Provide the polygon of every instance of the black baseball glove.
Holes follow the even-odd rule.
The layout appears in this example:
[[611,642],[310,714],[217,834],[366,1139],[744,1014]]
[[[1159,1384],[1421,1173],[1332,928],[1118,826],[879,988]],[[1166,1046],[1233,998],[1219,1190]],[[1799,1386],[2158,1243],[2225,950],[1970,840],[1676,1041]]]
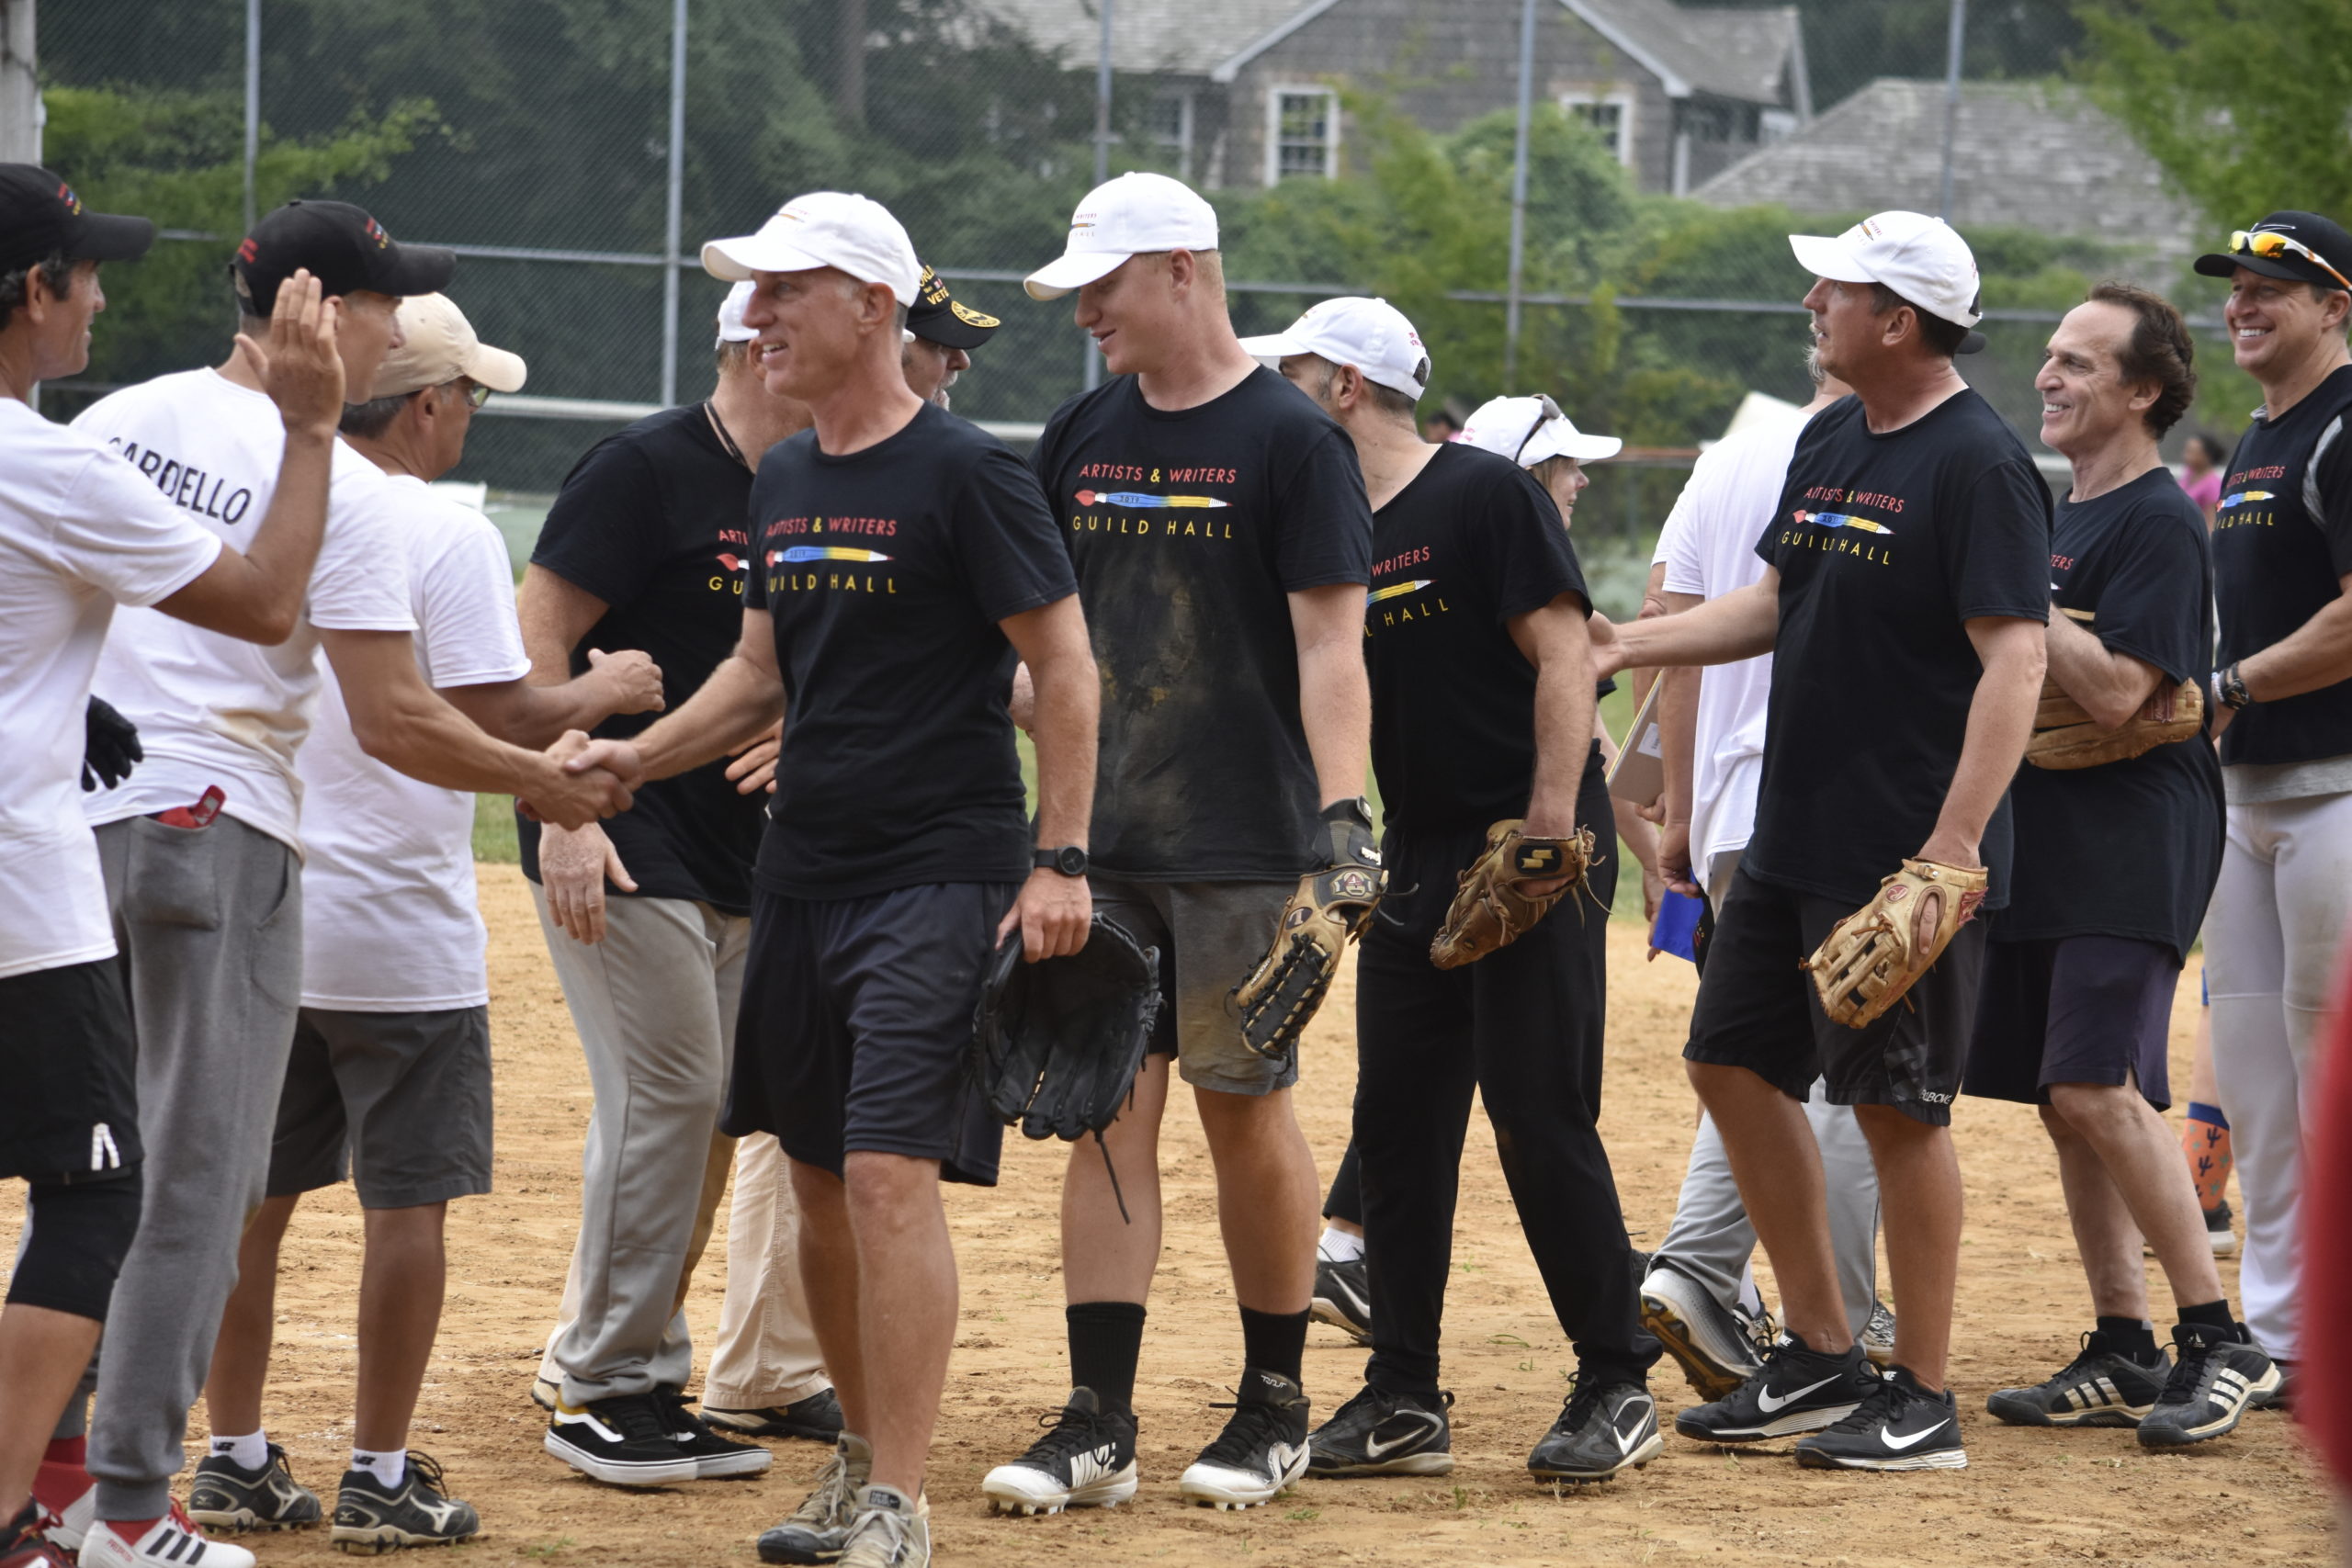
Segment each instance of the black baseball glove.
[[1100,1137],[1125,1103],[1145,1055],[1160,1000],[1158,948],[1141,948],[1125,931],[1097,915],[1084,946],[1077,953],[1026,964],[1018,931],[1007,936],[991,961],[974,1018],[973,1074],[992,1114],[1032,1139]]
[[114,788],[130,774],[134,765],[144,759],[136,727],[104,700],[95,695],[90,696],[85,713],[85,753],[81,773],[82,789],[92,793],[100,787]]

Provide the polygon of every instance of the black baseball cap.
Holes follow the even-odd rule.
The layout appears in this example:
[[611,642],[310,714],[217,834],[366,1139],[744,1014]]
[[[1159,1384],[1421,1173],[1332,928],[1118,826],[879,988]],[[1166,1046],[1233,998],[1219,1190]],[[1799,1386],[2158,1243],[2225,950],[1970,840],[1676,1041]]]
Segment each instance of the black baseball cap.
[[329,298],[364,290],[403,298],[443,290],[453,274],[457,256],[446,248],[397,244],[376,220],[362,209],[345,202],[295,200],[266,215],[240,244],[231,268],[242,308],[249,317],[266,317],[274,308],[279,286],[299,268],[308,268]]
[[906,327],[915,337],[953,348],[969,351],[983,344],[1001,324],[999,318],[980,312],[955,300],[944,280],[926,264],[919,278],[917,301],[909,310]]
[[60,253],[68,260],[132,260],[143,255],[156,236],[154,223],[144,218],[87,213],[66,181],[51,170],[26,164],[0,164],[0,269],[14,271]]
[[[2198,256],[2193,268],[2201,275],[2227,278],[2240,266],[2266,277],[2314,284],[2324,288],[2352,289],[2352,234],[2324,216],[2304,211],[2282,210],[2271,213],[2249,230],[2233,233],[2228,251]],[[2279,236],[2266,244],[2264,235]]]

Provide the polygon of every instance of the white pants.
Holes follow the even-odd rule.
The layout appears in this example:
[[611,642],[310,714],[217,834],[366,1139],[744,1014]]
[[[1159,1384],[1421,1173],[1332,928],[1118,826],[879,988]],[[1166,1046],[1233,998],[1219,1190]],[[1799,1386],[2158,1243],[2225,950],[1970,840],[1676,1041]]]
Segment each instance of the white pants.
[[2211,1008],[2213,1058],[2222,1110],[2230,1122],[2247,1235],[2241,1273],[2242,1309],[2256,1337],[2275,1358],[2295,1359],[2303,1081],[2325,1029],[2347,921],[2352,919],[2352,793],[2228,808],[2227,847],[2203,931]]

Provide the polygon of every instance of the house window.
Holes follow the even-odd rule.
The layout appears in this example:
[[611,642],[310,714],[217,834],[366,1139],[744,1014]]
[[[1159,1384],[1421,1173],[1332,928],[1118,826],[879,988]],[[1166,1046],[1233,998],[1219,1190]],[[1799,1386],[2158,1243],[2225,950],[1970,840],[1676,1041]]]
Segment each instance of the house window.
[[1290,177],[1335,177],[1338,172],[1339,106],[1336,93],[1325,88],[1277,86],[1269,95],[1265,181],[1269,186]]
[[1174,164],[1180,178],[1189,182],[1193,176],[1193,151],[1194,129],[1194,96],[1190,93],[1165,93],[1153,97],[1149,107],[1148,129],[1151,143],[1159,155]]
[[1592,127],[1605,146],[1622,164],[1631,166],[1634,161],[1634,96],[1630,89],[1604,88],[1564,91],[1559,100],[1564,112],[1585,121]]

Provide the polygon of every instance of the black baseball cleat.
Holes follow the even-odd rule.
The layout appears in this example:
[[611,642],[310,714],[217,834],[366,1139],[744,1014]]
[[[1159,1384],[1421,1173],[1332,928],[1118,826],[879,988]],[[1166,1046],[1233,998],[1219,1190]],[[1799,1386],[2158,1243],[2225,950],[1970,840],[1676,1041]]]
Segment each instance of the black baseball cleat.
[[1950,1392],[1926,1391],[1906,1368],[1890,1368],[1869,1395],[1852,1413],[1826,1428],[1801,1438],[1794,1449],[1800,1467],[1892,1472],[1967,1467],[1954,1399]]
[[722,1408],[705,1404],[701,1417],[709,1427],[721,1427],[751,1436],[805,1439],[831,1444],[837,1440],[844,1423],[835,1391],[828,1388],[786,1404],[761,1407]]
[[2201,1324],[2179,1324],[2174,1330],[2176,1362],[2154,1406],[2138,1425],[2139,1442],[2147,1449],[2185,1446],[2224,1436],[2235,1428],[2245,1411],[2278,1390],[2283,1380],[2278,1369],[2241,1324],[2227,1333]]
[[283,1447],[268,1443],[265,1464],[257,1470],[246,1471],[225,1454],[209,1454],[198,1463],[186,1506],[190,1518],[214,1532],[272,1531],[311,1528],[324,1517],[319,1497],[292,1479]]
[[764,1448],[723,1437],[690,1408],[691,1402],[678,1390],[657,1386],[652,1396],[666,1414],[680,1449],[695,1461],[695,1480],[745,1477],[763,1472],[773,1463],[773,1456]]
[[1624,1469],[1644,1467],[1663,1450],[1654,1399],[1641,1383],[1623,1380],[1606,1382],[1579,1371],[1559,1417],[1531,1454],[1527,1468],[1539,1479],[1583,1483],[1607,1481]]
[[1246,1368],[1233,1405],[1212,1405],[1235,1411],[1222,1433],[1180,1477],[1180,1493],[1186,1501],[1221,1510],[1257,1506],[1270,1502],[1306,1475],[1311,1457],[1309,1443],[1309,1401],[1295,1380],[1262,1369]]
[[2104,1427],[2136,1427],[2158,1401],[2171,1367],[2160,1350],[2154,1364],[2143,1364],[2113,1348],[2106,1335],[2096,1330],[2082,1335],[2080,1353],[2056,1375],[2034,1386],[2003,1389],[1987,1397],[1987,1412],[2007,1424],[2022,1426]]
[[1061,1410],[1041,1419],[1048,1430],[1018,1459],[989,1471],[982,1486],[991,1513],[1056,1514],[1073,1506],[1112,1507],[1135,1496],[1140,1484],[1136,1459],[1136,1420],[1131,1412],[1103,1411],[1093,1390],[1078,1386]]
[[353,1469],[344,1474],[332,1520],[331,1540],[339,1550],[356,1554],[379,1554],[410,1547],[454,1544],[480,1533],[478,1512],[469,1504],[447,1495],[442,1467],[429,1456],[409,1450],[401,1482],[388,1488],[368,1470]]
[[1316,1477],[1356,1477],[1384,1475],[1441,1475],[1453,1468],[1447,1413],[1454,1401],[1451,1392],[1425,1397],[1397,1393],[1367,1384],[1311,1435],[1307,1474]]
[[1743,1443],[1818,1430],[1845,1418],[1873,1393],[1880,1380],[1859,1343],[1834,1356],[1811,1350],[1801,1337],[1790,1331],[1766,1354],[1761,1366],[1723,1399],[1680,1411],[1673,1423],[1679,1435],[1706,1443]]
[[1310,1311],[1314,1319],[1343,1330],[1360,1344],[1368,1344],[1372,1337],[1372,1316],[1368,1291],[1368,1265],[1363,1257],[1346,1261],[1334,1261],[1317,1257]]

